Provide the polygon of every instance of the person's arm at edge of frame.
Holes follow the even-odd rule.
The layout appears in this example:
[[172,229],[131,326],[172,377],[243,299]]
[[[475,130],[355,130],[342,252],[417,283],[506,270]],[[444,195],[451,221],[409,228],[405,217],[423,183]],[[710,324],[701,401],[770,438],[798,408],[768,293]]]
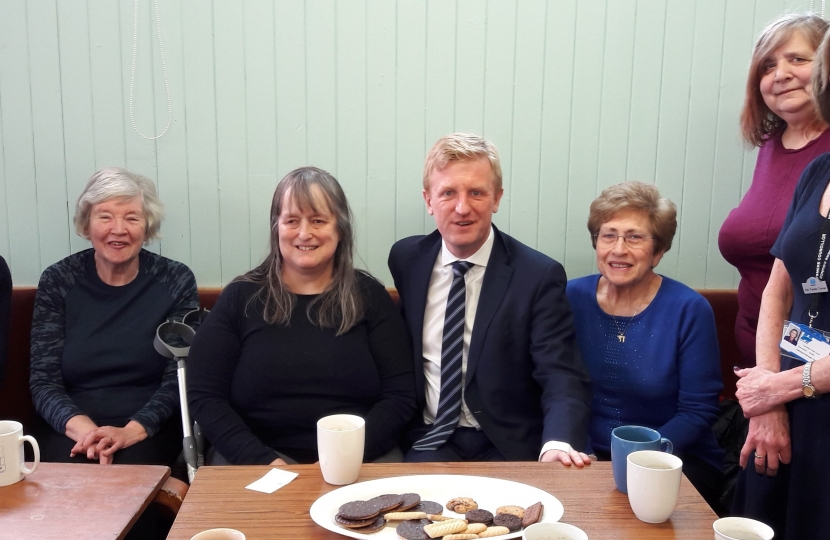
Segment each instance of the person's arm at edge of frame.
[[[754,459],[756,471],[771,476],[775,475],[779,467],[779,461],[787,465],[791,459],[791,452],[788,415],[783,401],[772,406],[761,414],[751,415],[748,398],[743,390],[752,379],[745,382],[739,380],[737,396],[746,416],[750,419],[747,437],[740,454],[740,466],[746,467],[753,453],[758,459]],[[746,377],[749,371],[766,372],[770,374],[779,374],[781,366],[780,360],[779,343],[784,321],[789,314],[793,304],[793,291],[790,277],[782,260],[776,258],[772,270],[769,281],[763,292],[756,337],[756,368],[738,371],[737,375]],[[799,390],[801,385],[799,372]]]

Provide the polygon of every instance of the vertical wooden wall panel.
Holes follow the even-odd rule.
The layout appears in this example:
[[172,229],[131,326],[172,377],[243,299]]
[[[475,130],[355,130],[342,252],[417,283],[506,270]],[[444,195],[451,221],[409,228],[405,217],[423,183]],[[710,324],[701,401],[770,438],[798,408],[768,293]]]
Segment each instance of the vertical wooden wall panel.
[[366,221],[367,203],[367,191],[366,180],[368,172],[367,135],[367,0],[357,0],[347,5],[336,3],[336,39],[337,57],[336,76],[338,90],[336,107],[337,167],[338,179],[343,187],[357,222],[356,240],[357,250],[356,265],[367,269],[368,231],[372,225]]
[[537,248],[564,264],[565,260],[568,209],[567,202],[571,147],[573,83],[576,12],[577,1],[547,3],[544,86],[542,111],[539,206],[539,238]]
[[[484,135],[498,147],[503,172],[512,170],[514,93],[514,80],[516,60],[516,16],[517,4],[516,0],[487,0],[486,67],[485,78]],[[493,222],[505,232],[510,232],[511,213],[510,202],[513,195],[513,179],[508,176],[504,182],[505,192],[499,211],[494,217]]]
[[[564,262],[572,278],[596,270],[585,226],[589,202],[607,185],[631,178],[655,183],[681,207],[681,233],[659,270],[699,288],[735,286],[737,273],[720,257],[716,242],[719,226],[750,184],[756,153],[740,143],[737,122],[752,42],[765,24],[784,11],[806,9],[808,2],[789,0],[668,0],[527,0],[392,1],[290,0],[223,2],[172,0],[159,4],[173,109],[171,130],[156,142],[142,138],[131,128],[129,98],[133,45],[133,1],[82,0],[37,3],[9,0],[0,4],[0,146],[0,252],[10,260],[17,284],[35,284],[44,266],[90,244],[72,231],[73,204],[89,176],[100,166],[122,165],[156,179],[168,210],[164,240],[151,248],[190,263],[202,285],[221,285],[258,262],[267,249],[268,208],[275,183],[290,169],[311,163],[333,171],[345,188],[357,220],[358,262],[385,280],[387,250],[396,239],[434,229],[420,197],[423,155],[438,137],[455,130],[480,132],[499,146],[507,191],[494,223],[523,241]],[[168,119],[153,3],[140,1],[134,97],[135,122],[144,134],[159,134]]]
[[[265,258],[269,251],[270,225],[270,205],[278,176],[277,96],[275,66],[276,47],[275,42],[277,20],[281,20],[283,15],[271,0],[245,0],[244,5],[244,44],[246,84],[246,104],[248,209],[251,265],[256,265]],[[301,35],[303,21],[301,9],[299,19],[291,17],[291,24],[300,26]]]
[[367,38],[367,109],[368,113],[367,130],[367,150],[368,166],[366,182],[367,190],[366,219],[362,223],[368,234],[368,242],[364,256],[369,269],[385,282],[390,282],[390,275],[387,268],[388,249],[395,240],[395,225],[394,208],[395,190],[396,122],[395,118],[396,106],[395,72],[397,68],[395,55],[396,25],[395,1],[381,2],[370,2],[366,20],[367,27],[372,29]]
[[0,3],[0,33],[3,37],[5,47],[0,60],[0,74],[15,73],[14,77],[0,76],[0,105],[3,122],[3,132],[10,252],[9,262],[12,275],[38,275],[43,264],[40,258],[34,147],[33,140],[31,85],[31,73],[27,32],[26,0],[17,0]]
[[[665,35],[660,99],[659,104],[660,109],[655,183],[659,188],[662,195],[674,201],[678,208],[682,211],[683,205],[684,186],[687,181],[692,182],[698,179],[684,177],[685,173],[691,88],[691,77],[694,37],[695,2],[668,2],[667,6],[665,28]],[[676,248],[667,253],[660,264],[660,271],[671,276],[677,276],[679,253],[684,249],[681,245],[683,230],[681,221]]]
[[308,96],[307,118],[308,126],[308,164],[318,166],[337,175],[336,107],[337,89],[336,69],[337,53],[335,25],[335,0],[309,0],[306,9],[307,90]]
[[37,197],[37,216],[40,245],[40,265],[47,265],[64,257],[69,253],[69,239],[66,225],[68,221],[67,204],[63,197],[54,197],[53,190],[58,189],[62,196],[64,189],[60,182],[54,180],[66,177],[63,156],[64,143],[62,129],[51,129],[56,119],[60,119],[62,115],[60,84],[59,51],[57,36],[57,12],[54,4],[36,2],[27,4],[27,28],[31,78],[32,124],[34,151],[34,167]]
[[[121,33],[121,15],[132,21],[132,4],[113,2],[109,0],[87,0],[87,16],[89,33],[89,87],[92,109],[92,132],[94,144],[95,170],[110,166],[123,166],[126,161],[125,136],[129,135],[132,129],[128,117],[125,82],[124,74],[128,75],[132,63],[123,63],[123,49],[131,49],[132,27],[127,35]],[[78,188],[78,194],[94,171],[89,170],[70,184],[73,189]],[[84,51],[77,51],[79,61]],[[169,30],[165,35],[175,34]]]
[[455,110],[453,131],[479,134],[483,133],[483,114],[485,87],[485,53],[487,22],[486,2],[479,0],[458,0],[456,15],[456,46],[454,62],[455,79],[454,84],[454,106]]
[[186,133],[185,149],[188,171],[186,180],[188,185],[191,239],[190,246],[190,262],[198,283],[223,284],[221,265],[222,256],[219,190],[217,163],[217,124],[216,105],[213,25],[213,8],[200,0],[183,0],[182,5],[181,27],[183,55],[183,74],[182,79],[184,102],[181,113]]
[[395,238],[399,239],[429,231],[435,227],[432,217],[427,214],[422,197],[422,173],[425,154],[434,141],[425,140],[426,93],[425,72],[426,66],[426,20],[427,4],[421,0],[399,0],[397,4],[397,37],[396,118],[396,213]]
[[578,143],[571,146],[569,173],[566,266],[569,277],[581,276],[595,271],[594,259],[585,256],[585,211],[597,192],[597,166],[599,158],[599,136],[601,119],[604,113],[600,108],[603,82],[602,70],[604,59],[606,27],[611,22],[606,19],[606,4],[604,0],[579,0],[577,4],[577,11],[575,35],[572,109],[571,140]]
[[222,284],[226,284],[236,276],[252,268],[249,222],[247,175],[247,120],[245,96],[245,79],[244,15],[242,2],[214,2],[213,7],[213,16],[216,110],[217,158],[219,191],[222,261],[221,268]]
[[516,63],[513,112],[511,169],[504,171],[508,179],[509,199],[510,233],[524,243],[535,246],[537,242],[540,184],[540,156],[541,112],[543,105],[543,87],[545,72],[545,60],[546,2],[541,0],[519,2],[516,13],[516,27],[523,30],[516,33],[516,57],[523,60]]
[[717,121],[717,104],[719,92],[719,78],[711,76],[720,72],[722,52],[724,23],[723,3],[719,0],[696,0],[694,35],[689,106],[682,203],[678,201],[679,216],[678,247],[679,267],[676,276],[683,282],[706,276],[707,259],[710,228],[718,229],[721,224],[712,222],[711,210]]
[[[68,209],[67,229],[72,253],[91,246],[88,241],[76,235],[72,221],[74,214],[74,205],[91,175],[102,165],[98,162],[95,150],[95,132],[94,125],[96,116],[93,109],[93,65],[96,55],[90,55],[90,41],[92,37],[87,2],[81,1],[72,4],[61,2],[57,3],[62,113],[62,119],[54,119],[55,125],[63,127],[65,178],[56,180],[64,186],[56,185],[54,195],[58,197],[62,190]],[[14,276],[16,283],[37,283],[37,276],[18,275]],[[111,34],[118,35],[120,21],[106,21],[114,24],[109,30]],[[112,78],[120,80],[120,70],[107,74]],[[116,100],[121,101],[120,86]]]

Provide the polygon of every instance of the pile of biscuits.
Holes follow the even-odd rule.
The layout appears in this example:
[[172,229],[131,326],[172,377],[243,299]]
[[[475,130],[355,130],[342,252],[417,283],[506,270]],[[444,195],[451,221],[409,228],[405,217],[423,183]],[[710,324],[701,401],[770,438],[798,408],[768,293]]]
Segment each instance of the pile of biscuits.
[[399,536],[407,540],[429,540],[439,538],[446,540],[467,540],[500,536],[520,529],[542,520],[543,504],[538,502],[526,508],[510,505],[498,507],[495,514],[480,508],[472,498],[466,497],[452,498],[446,505],[447,510],[459,514],[463,514],[463,518],[455,518],[443,515],[443,506],[431,501],[422,501],[417,493],[385,494],[366,501],[354,501],[342,504],[334,521],[340,526],[361,533],[368,534],[380,531],[390,522],[397,522],[396,531]]

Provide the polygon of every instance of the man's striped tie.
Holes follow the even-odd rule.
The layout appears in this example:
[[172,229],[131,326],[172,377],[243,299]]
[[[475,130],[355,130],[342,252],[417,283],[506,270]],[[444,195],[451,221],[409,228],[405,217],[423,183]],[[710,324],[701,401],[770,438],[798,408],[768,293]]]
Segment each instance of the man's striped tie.
[[448,297],[443,334],[441,360],[441,382],[440,395],[436,418],[433,426],[427,434],[413,445],[414,450],[424,451],[437,449],[447,441],[457,426],[461,412],[463,378],[462,373],[462,361],[465,313],[466,285],[464,275],[473,264],[466,261],[458,261],[453,264],[453,278]]

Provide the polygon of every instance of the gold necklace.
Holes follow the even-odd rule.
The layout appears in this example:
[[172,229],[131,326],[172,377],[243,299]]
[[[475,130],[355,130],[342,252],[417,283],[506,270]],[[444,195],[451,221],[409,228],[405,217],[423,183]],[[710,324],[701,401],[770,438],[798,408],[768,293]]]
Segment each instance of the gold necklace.
[[619,343],[625,343],[625,335],[627,331],[633,322],[633,320],[637,313],[638,312],[639,304],[638,305],[625,328],[621,330],[618,322],[615,316],[612,313],[612,318],[614,322],[617,329],[617,338]]

